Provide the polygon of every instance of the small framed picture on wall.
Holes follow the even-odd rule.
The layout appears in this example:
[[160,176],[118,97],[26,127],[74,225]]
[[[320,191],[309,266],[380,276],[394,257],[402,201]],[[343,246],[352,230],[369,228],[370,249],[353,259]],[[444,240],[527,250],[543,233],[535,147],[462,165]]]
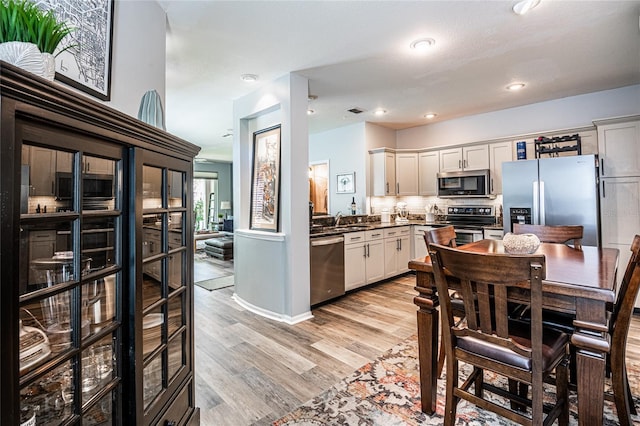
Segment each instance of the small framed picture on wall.
[[355,172],[350,172],[352,173],[347,173],[337,174],[337,188],[336,193],[355,193]]

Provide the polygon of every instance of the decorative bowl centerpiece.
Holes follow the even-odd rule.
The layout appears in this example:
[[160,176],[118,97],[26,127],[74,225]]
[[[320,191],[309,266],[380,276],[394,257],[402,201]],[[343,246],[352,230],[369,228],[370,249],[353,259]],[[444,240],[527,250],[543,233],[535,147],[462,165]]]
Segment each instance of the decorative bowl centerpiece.
[[512,254],[531,254],[536,251],[540,244],[540,240],[536,235],[528,233],[526,234],[520,234],[506,233],[503,238],[503,244],[506,252]]

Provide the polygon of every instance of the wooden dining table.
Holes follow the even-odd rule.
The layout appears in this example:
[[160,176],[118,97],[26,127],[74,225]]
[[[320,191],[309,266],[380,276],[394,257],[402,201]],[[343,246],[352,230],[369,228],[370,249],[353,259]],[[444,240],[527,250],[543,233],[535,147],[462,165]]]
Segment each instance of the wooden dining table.
[[[577,375],[578,417],[580,425],[602,425],[604,402],[604,383],[606,356],[610,349],[608,334],[608,315],[614,304],[619,251],[615,249],[584,246],[580,251],[564,244],[541,243],[536,253],[546,255],[546,277],[543,281],[543,308],[575,315],[575,329],[570,342],[577,348]],[[432,415],[436,408],[439,319],[437,291],[430,258],[428,256],[409,261],[409,268],[416,272],[416,289],[418,293],[413,302],[418,306],[417,319],[422,411]],[[483,253],[505,253],[502,241],[487,239],[460,246],[460,250]],[[512,302],[525,302],[527,295],[515,292],[507,295]],[[450,286],[452,290],[458,289],[459,284],[452,280]]]

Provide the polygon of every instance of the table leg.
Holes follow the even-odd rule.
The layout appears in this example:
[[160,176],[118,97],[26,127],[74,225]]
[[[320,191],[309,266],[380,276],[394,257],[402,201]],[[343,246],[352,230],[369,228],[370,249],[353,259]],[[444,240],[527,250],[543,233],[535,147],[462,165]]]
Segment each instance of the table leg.
[[606,357],[610,347],[606,334],[606,312],[604,303],[579,299],[576,302],[576,323],[577,327],[571,340],[572,344],[577,347],[577,382],[578,404],[578,418],[580,426],[601,425],[603,420],[604,396],[604,380],[606,364]]
[[428,283],[433,281],[429,274],[417,272],[416,276],[417,284],[415,288],[419,295],[414,298],[414,303],[420,308],[417,313],[418,346],[421,390],[421,403],[423,412],[430,415],[434,413],[436,409],[437,387],[437,368],[439,323],[438,300],[434,290]]

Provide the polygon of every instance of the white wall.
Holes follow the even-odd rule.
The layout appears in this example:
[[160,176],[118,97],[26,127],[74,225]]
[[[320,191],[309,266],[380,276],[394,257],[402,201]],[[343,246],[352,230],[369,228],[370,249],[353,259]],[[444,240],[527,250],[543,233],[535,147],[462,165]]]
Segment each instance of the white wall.
[[111,79],[111,101],[105,104],[136,118],[142,96],[149,90],[156,90],[160,96],[164,108],[166,104],[165,99],[166,37],[166,16],[164,11],[156,1],[116,1],[114,13],[112,70]]
[[640,84],[621,88],[564,98],[488,113],[475,115],[398,131],[396,135],[396,148],[413,148],[436,147],[488,140],[525,134],[591,126],[594,120],[622,116],[640,114]]
[[[289,74],[234,102],[234,136],[233,159],[234,197],[235,229],[234,244],[235,300],[246,308],[265,316],[286,322],[293,323],[310,318],[310,298],[308,208],[309,191],[308,184],[308,165],[309,151],[307,117],[307,79],[295,74]],[[280,218],[280,232],[268,232],[249,229],[250,221],[250,203],[252,168],[253,132],[274,125],[281,124],[281,153],[279,206]]]
[[[366,150],[365,139],[365,123],[357,123],[326,131],[309,135],[309,162],[329,160],[329,197],[330,215],[336,215],[339,210],[344,215],[349,214],[352,198],[355,198],[357,206],[361,212],[365,212],[367,176],[363,154]],[[336,194],[337,174],[355,172],[355,194]]]

